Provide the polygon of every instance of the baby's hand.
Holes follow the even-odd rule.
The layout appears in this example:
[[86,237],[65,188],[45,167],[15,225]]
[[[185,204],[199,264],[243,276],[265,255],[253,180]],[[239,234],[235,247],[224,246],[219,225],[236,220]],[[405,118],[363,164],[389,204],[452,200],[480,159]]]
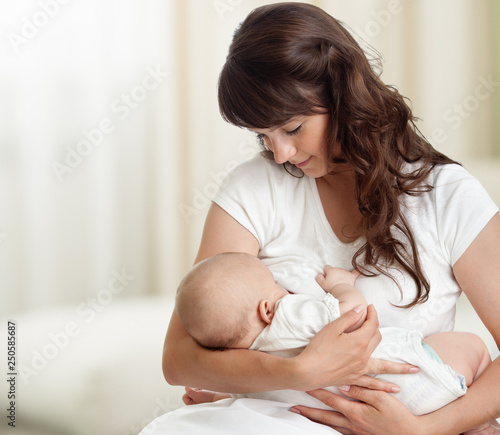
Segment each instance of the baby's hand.
[[354,270],[351,272],[341,268],[331,267],[333,266],[326,265],[324,268],[324,274],[321,273],[316,276],[316,281],[324,290],[328,292],[334,287],[339,284],[348,284],[354,286],[355,281],[360,274],[360,271]]

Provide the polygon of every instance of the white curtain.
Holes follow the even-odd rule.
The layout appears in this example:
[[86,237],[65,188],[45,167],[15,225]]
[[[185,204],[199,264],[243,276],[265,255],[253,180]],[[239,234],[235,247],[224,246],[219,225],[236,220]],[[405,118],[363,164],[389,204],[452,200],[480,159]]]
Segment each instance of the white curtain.
[[2,3],[0,15],[2,22],[2,66],[0,73],[2,127],[0,133],[1,212],[0,216],[1,306],[4,311],[52,305],[67,302],[80,302],[106,288],[114,270],[134,277],[123,294],[158,292],[179,269],[184,252],[179,215],[175,211],[179,198],[182,173],[179,167],[177,88],[175,3],[160,1],[84,1],[25,1]]
[[[225,124],[219,116],[216,98],[217,77],[235,28],[253,8],[269,2],[258,0],[127,0],[115,1],[41,0],[5,2],[0,6],[1,49],[0,88],[0,301],[2,314],[65,303],[76,304],[98,294],[117,274],[129,280],[118,296],[174,292],[178,282],[194,259],[210,198],[226,172],[256,151],[251,134]],[[485,163],[494,152],[495,99],[500,91],[500,79],[493,69],[494,54],[499,51],[491,39],[493,0],[326,0],[313,2],[347,24],[360,37],[375,47],[385,57],[383,78],[411,99],[415,114],[422,118],[421,130],[441,150],[470,167],[500,203],[500,172],[496,163]]]

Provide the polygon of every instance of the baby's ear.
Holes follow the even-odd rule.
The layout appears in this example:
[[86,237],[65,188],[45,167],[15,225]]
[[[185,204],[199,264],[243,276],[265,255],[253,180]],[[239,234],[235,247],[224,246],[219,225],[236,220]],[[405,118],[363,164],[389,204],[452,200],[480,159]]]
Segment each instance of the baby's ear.
[[258,306],[259,314],[260,318],[267,324],[270,324],[274,315],[274,310],[272,305],[270,301],[266,300],[261,300],[259,303],[259,308]]

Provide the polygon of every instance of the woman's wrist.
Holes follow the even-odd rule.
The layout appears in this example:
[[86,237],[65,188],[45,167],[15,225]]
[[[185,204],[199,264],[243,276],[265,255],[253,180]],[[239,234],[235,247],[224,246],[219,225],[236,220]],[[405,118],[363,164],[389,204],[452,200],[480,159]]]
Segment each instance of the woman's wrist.
[[291,389],[301,391],[306,391],[310,389],[311,373],[307,377],[306,370],[302,361],[297,357],[293,357],[291,358],[284,358],[282,367],[280,367],[282,371],[283,380],[286,384],[284,389]]
[[284,382],[286,382],[285,389],[291,389],[301,391],[307,391],[328,386],[330,386],[330,382],[324,383],[321,382],[317,375],[317,370],[309,366],[305,360],[300,355],[290,358],[284,358],[284,366],[285,368],[282,372],[284,376]]

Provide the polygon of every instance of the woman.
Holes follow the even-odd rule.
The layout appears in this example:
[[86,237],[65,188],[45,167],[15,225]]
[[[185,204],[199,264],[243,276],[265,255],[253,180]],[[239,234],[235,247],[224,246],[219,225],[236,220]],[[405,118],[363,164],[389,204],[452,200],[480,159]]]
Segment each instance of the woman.
[[[357,282],[371,306],[365,324],[353,334],[342,333],[359,319],[354,310],[322,330],[299,357],[287,359],[246,350],[211,352],[196,346],[173,314],[165,342],[163,368],[168,383],[233,393],[286,389],[305,390],[337,411],[326,411],[296,406],[291,411],[273,402],[240,399],[191,407],[175,412],[155,422],[169,433],[283,433],[332,433],[332,428],[346,434],[458,434],[500,416],[500,360],[495,360],[464,397],[431,414],[415,417],[390,394],[397,386],[373,379],[367,373],[410,373],[416,368],[369,359],[380,339],[377,324],[420,329],[425,335],[452,329],[456,300],[463,289],[496,342],[500,345],[500,218],[497,208],[479,184],[464,169],[434,149],[416,130],[413,116],[403,97],[394,89],[383,84],[350,34],[334,19],[320,9],[307,4],[289,3],[260,7],[251,13],[236,32],[219,80],[219,102],[222,115],[228,122],[254,131],[275,163],[259,157],[241,166],[217,196],[209,212],[196,262],[221,252],[238,251],[260,256],[281,285],[294,291],[318,294],[313,277],[326,264],[360,269],[364,275]],[[361,401],[353,402],[319,389],[328,385],[345,386],[345,395]]]

